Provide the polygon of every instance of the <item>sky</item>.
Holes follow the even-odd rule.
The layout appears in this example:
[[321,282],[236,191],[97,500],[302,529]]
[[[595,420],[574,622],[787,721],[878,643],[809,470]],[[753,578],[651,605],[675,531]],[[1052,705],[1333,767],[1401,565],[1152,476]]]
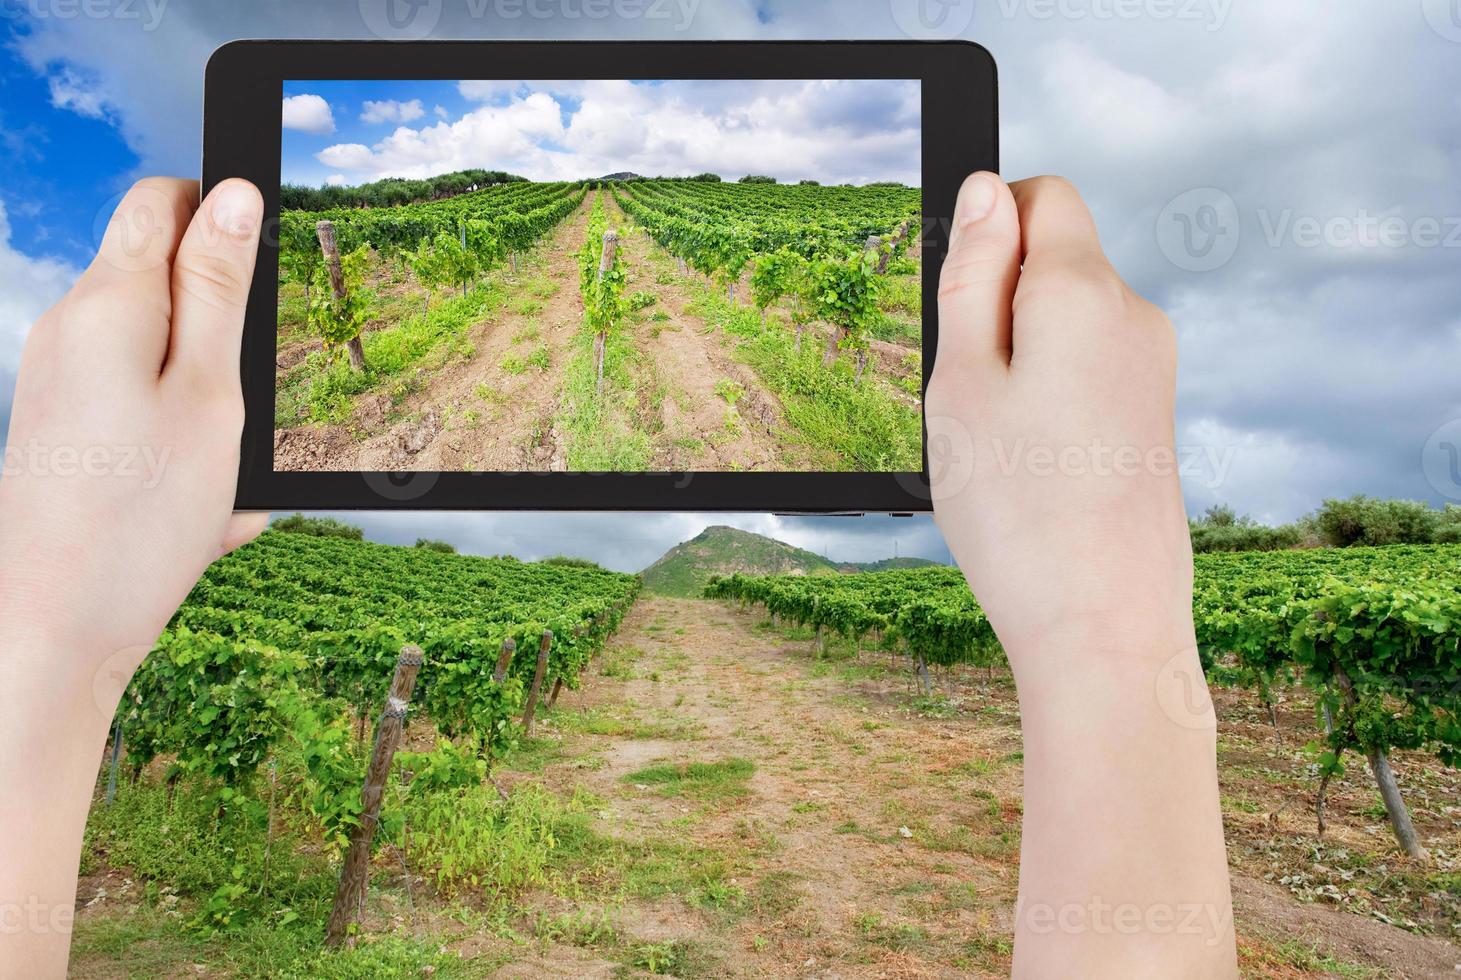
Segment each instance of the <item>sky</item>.
[[[1178,435],[1187,463],[1183,486],[1191,512],[1221,501],[1268,522],[1294,519],[1327,498],[1361,493],[1461,503],[1461,485],[1440,462],[1446,444],[1461,444],[1461,11],[1454,0],[1367,0],[1337,9],[1321,0],[390,0],[212,3],[174,0],[9,0],[0,9],[0,421],[8,424],[8,404],[23,335],[88,260],[118,194],[139,175],[198,173],[203,67],[213,47],[236,37],[643,39],[965,38],[985,43],[1000,64],[1002,169],[1008,177],[1060,172],[1088,197],[1111,260],[1137,290],[1169,311],[1179,335]],[[636,568],[707,523],[736,523],[848,561],[900,553],[948,556],[931,520],[773,518],[757,515],[439,515],[353,516],[379,539],[447,538],[484,553],[581,553],[620,568]],[[372,148],[397,129],[434,125],[435,101],[414,119],[387,105],[365,122],[363,100],[332,114],[344,140]]]
[[778,80],[380,81],[287,81],[282,96],[282,178],[305,185],[357,184],[386,177],[420,178],[468,168],[503,170],[537,181],[578,180],[627,171],[649,176],[686,176],[713,171],[731,180],[750,173],[770,175],[786,183],[808,178],[827,183],[862,183],[891,179],[917,187],[921,181],[920,82],[909,80]]

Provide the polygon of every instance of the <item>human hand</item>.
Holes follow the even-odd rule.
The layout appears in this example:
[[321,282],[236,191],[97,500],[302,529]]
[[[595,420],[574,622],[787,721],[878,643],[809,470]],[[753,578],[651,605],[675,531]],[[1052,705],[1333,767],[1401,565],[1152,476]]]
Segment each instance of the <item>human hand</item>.
[[1053,633],[1162,630],[1169,640],[1152,654],[1168,657],[1191,642],[1191,550],[1174,449],[1176,338],[1163,312],[1128,289],[1103,254],[1093,220],[1074,187],[1060,178],[1037,178],[1008,186],[993,174],[975,174],[962,187],[940,286],[941,337],[927,397],[930,437],[947,436],[957,458],[944,467],[933,463],[935,512],[939,527],[1020,673],[1071,667],[1022,655]]
[[252,184],[225,180],[199,209],[197,182],[156,178],[140,182],[127,193],[109,223],[98,255],[70,292],[34,325],[20,365],[0,490],[0,602],[10,647],[48,651],[41,668],[85,683],[107,658],[109,672],[130,675],[210,561],[257,535],[267,521],[266,514],[232,515],[243,413],[239,361],[243,316],[262,221],[262,199]]
[[1073,186],[1046,177],[1007,186],[993,174],[975,174],[963,185],[940,285],[940,338],[926,402],[930,439],[948,444],[947,459],[931,459],[936,520],[1008,655],[1019,691],[1024,751],[1020,898],[1015,912],[1015,976],[1231,978],[1238,972],[1215,760],[1215,722],[1196,652],[1192,621],[1192,558],[1174,449],[1175,339],[1164,314],[1126,288],[1100,249],[1093,220]]

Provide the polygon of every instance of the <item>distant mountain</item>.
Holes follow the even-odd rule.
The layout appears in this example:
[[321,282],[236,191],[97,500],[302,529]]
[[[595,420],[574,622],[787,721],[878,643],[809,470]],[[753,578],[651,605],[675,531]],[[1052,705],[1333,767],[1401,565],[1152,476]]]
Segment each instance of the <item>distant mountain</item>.
[[610,181],[608,180],[622,181],[636,179],[642,179],[640,174],[629,172],[619,172],[599,178],[599,180]]
[[712,526],[688,541],[675,546],[642,572],[646,591],[658,594],[683,597],[698,596],[712,575],[747,574],[787,574],[791,575],[844,574],[923,566],[937,563],[917,558],[888,559],[870,563],[837,563],[815,553],[757,534],[725,526]]

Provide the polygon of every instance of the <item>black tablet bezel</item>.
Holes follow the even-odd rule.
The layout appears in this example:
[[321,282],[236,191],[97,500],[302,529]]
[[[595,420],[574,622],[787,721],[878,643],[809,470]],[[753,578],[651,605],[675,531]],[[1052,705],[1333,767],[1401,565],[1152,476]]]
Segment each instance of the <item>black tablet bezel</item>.
[[239,510],[374,509],[721,511],[808,513],[914,513],[931,511],[925,451],[924,473],[454,473],[277,472],[273,469],[277,287],[277,234],[282,135],[278,108],[284,81],[313,79],[592,78],[739,79],[908,78],[922,81],[924,383],[932,369],[937,339],[937,285],[957,189],[969,171],[998,169],[996,63],[983,47],[969,42],[863,41],[550,42],[536,41],[233,41],[214,52],[206,69],[202,189],[234,176],[250,179],[264,193],[266,223],[248,308],[242,353],[242,375],[246,414],[236,506]]

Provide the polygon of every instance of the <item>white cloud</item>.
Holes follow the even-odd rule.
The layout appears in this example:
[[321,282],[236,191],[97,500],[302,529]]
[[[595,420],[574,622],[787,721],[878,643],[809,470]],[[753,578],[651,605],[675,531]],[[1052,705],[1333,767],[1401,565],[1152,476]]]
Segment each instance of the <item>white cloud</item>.
[[[1461,339],[1454,249],[1405,250],[1395,260],[1264,245],[1255,210],[1328,216],[1393,212],[1412,217],[1461,215],[1461,193],[1453,177],[1461,163],[1461,49],[1430,29],[1414,3],[1355,5],[1339,17],[1322,0],[1231,4],[1176,4],[1185,11],[1225,11],[1222,19],[1157,15],[1157,4],[1124,5],[978,3],[969,36],[985,43],[1001,62],[1001,161],[1007,174],[1066,173],[1091,202],[1113,260],[1143,293],[1168,306],[1184,340],[1179,420],[1184,430],[1209,421],[1243,451],[1222,493],[1252,513],[1290,518],[1312,507],[1317,496],[1361,492],[1428,496],[1417,448],[1438,423],[1461,414],[1454,369]],[[172,5],[154,32],[130,31],[114,18],[33,19],[12,41],[26,62],[57,91],[53,101],[77,113],[105,114],[140,159],[140,172],[197,173],[203,65],[214,46],[236,36],[366,37],[356,5]],[[676,39],[901,36],[886,0],[703,0],[687,29],[671,18],[522,17],[493,24],[503,37]],[[1203,185],[1224,188],[1238,200],[1245,218],[1243,247],[1228,268],[1205,276],[1182,273],[1159,253],[1152,234],[1157,213],[1178,194]],[[480,38],[483,25],[467,4],[444,4],[436,37]],[[581,536],[639,527],[663,535],[655,519],[606,517],[574,526]],[[98,175],[96,188],[78,188],[75,206],[90,215],[116,190],[122,175]],[[1325,446],[1324,466],[1309,467],[1301,485],[1282,466],[1284,454]],[[361,146],[363,170],[422,162]],[[507,84],[477,101],[504,101],[516,86]],[[463,529],[475,528],[479,518],[453,515]]]
[[67,109],[89,118],[102,119],[107,117],[109,106],[105,93],[98,81],[69,68],[62,67],[47,79],[51,103],[56,108]]
[[454,121],[443,120],[418,128],[402,126],[373,146],[349,142],[328,147],[315,157],[330,168],[355,171],[363,180],[389,176],[417,178],[470,167],[501,169],[539,180],[574,179],[627,170],[649,175],[687,175],[708,170],[730,177],[763,172],[785,180],[812,178],[827,182],[897,180],[915,184],[920,180],[919,108],[916,83],[892,81],[666,82],[651,87],[611,80],[569,82],[459,82],[461,92],[482,103]]
[[437,117],[441,119],[445,119],[449,118],[450,113],[443,105],[435,105],[434,112]]
[[325,181],[326,185],[331,186],[344,186],[349,183],[349,179],[343,174],[336,173],[328,176]]
[[365,101],[360,118],[363,123],[374,124],[385,122],[407,123],[419,118],[425,113],[420,99],[414,99],[407,102],[393,100]]
[[12,242],[12,231],[4,201],[0,203],[0,281],[7,285],[0,293],[0,445],[5,441],[16,374],[25,340],[34,322],[63,296],[80,272],[70,264],[54,258],[28,256],[16,249]]
[[301,94],[282,99],[282,124],[285,129],[297,130],[314,134],[326,135],[334,132],[336,128],[331,107],[321,96],[313,94]]

